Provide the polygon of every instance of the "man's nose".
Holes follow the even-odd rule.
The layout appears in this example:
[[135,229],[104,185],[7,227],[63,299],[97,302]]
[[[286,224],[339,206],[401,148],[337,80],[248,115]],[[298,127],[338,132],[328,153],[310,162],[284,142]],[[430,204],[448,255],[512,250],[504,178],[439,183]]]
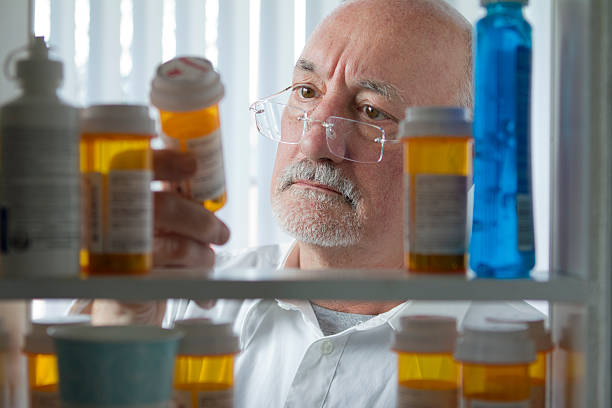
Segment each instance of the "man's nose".
[[[315,118],[307,123],[304,129],[304,133],[300,141],[300,150],[303,155],[309,159],[315,161],[324,160],[326,159],[336,163],[339,163],[343,161],[343,157],[335,154],[330,151],[327,141],[326,128],[326,124],[322,121],[329,116],[325,116],[321,119]],[[332,133],[329,137],[333,137]]]

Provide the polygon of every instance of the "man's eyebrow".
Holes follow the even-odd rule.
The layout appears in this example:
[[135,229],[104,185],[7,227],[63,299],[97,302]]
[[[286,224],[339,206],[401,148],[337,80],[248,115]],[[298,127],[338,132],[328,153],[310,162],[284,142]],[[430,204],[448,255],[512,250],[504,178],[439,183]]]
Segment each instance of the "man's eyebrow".
[[378,94],[386,98],[387,100],[398,99],[403,102],[405,102],[398,88],[391,84],[383,81],[375,80],[369,80],[365,79],[358,82],[358,85],[363,88],[373,91]]
[[301,58],[297,61],[296,66],[296,68],[300,68],[299,69],[304,71],[313,72],[315,71],[315,67],[314,63],[305,59]]

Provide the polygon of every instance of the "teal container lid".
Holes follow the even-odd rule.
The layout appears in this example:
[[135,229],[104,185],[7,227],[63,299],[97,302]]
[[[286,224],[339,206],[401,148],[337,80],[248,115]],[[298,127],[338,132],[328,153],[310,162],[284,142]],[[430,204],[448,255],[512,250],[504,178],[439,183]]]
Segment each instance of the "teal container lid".
[[70,327],[52,327],[47,330],[54,341],[58,362],[60,400],[67,406],[76,406],[99,407],[154,406],[170,401],[176,353],[179,340],[183,335],[181,331],[164,329],[152,326],[74,326]]

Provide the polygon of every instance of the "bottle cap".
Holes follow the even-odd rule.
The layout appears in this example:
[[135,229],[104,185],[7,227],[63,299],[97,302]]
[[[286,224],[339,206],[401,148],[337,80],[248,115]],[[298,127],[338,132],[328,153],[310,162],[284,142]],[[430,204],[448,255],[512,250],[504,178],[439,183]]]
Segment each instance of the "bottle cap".
[[235,354],[240,351],[238,338],[233,332],[232,323],[220,323],[214,322],[208,319],[199,318],[176,321],[174,327],[185,334],[179,345],[177,354],[182,355],[220,355]]
[[17,61],[16,72],[16,77],[20,80],[23,87],[31,88],[56,89],[60,86],[63,78],[63,67],[60,61],[49,59],[49,49],[46,44],[43,37],[34,37],[28,46],[28,57]]
[[457,335],[456,323],[456,319],[452,317],[432,315],[415,315],[401,317],[400,324],[401,330],[395,334],[394,350],[401,352],[426,353],[453,353]]
[[405,110],[405,117],[400,123],[399,137],[453,136],[457,136],[470,137],[472,133],[472,124],[468,116],[468,112],[465,108],[457,107],[410,107]]
[[463,333],[457,340],[455,351],[455,359],[461,362],[479,364],[527,364],[535,361],[535,349],[533,341],[529,337],[527,326],[523,324],[498,323],[486,325],[471,325],[464,327]]
[[119,133],[155,135],[155,122],[149,114],[149,108],[144,105],[114,104],[108,105],[93,105],[82,110],[81,113],[81,131],[84,133]]
[[161,64],[157,69],[156,74],[152,82],[150,96],[151,103],[159,109],[164,111],[179,112],[198,110],[218,103],[224,95],[224,87],[220,80],[220,76],[213,68],[211,62],[204,58],[196,57],[178,57]]
[[91,325],[91,319],[89,315],[69,315],[61,317],[36,320],[32,323],[31,330],[25,337],[25,343],[23,348],[23,352],[35,354],[54,354],[55,351],[52,339],[48,336],[47,331],[48,327],[57,326],[82,325]]
[[489,4],[500,3],[519,3],[523,5],[527,5],[528,4],[528,0],[481,0],[480,4],[482,5],[480,6],[485,6]]
[[550,332],[546,331],[544,319],[536,317],[531,318],[523,316],[508,316],[500,315],[502,316],[489,317],[485,318],[492,323],[513,323],[526,324],[530,338],[533,340],[536,352],[547,352],[553,350],[553,344]]

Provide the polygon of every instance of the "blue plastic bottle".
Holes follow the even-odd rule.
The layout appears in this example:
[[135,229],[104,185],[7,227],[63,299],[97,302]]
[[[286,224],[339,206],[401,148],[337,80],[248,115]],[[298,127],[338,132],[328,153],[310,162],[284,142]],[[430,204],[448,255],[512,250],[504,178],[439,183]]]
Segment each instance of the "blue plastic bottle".
[[474,208],[472,232],[470,247],[470,267],[478,277],[501,278],[523,278],[528,276],[535,263],[534,236],[531,181],[530,131],[531,50],[531,28],[523,15],[523,7],[528,0],[481,0],[481,5],[485,6],[487,14],[477,22],[474,77],[475,83],[474,136],[475,149],[474,168]]

